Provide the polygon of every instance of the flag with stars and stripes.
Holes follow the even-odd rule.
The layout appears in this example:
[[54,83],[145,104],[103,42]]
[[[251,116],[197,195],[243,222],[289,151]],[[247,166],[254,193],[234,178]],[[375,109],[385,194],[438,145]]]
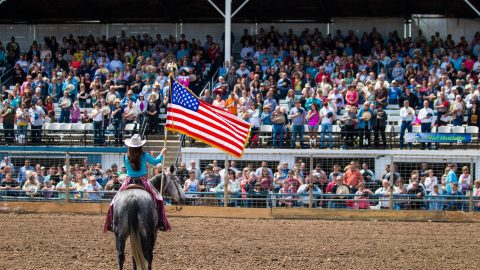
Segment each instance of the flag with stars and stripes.
[[209,104],[201,100],[197,97],[188,89],[172,78],[171,83],[170,101],[167,106],[166,129],[181,133],[203,142],[236,157],[241,157],[243,153],[250,134],[250,124],[230,113],[222,109]]

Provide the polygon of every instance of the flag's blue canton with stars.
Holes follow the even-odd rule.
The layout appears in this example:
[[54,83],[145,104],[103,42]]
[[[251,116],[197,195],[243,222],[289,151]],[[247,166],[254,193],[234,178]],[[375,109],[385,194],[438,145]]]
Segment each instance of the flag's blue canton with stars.
[[193,111],[197,111],[199,107],[200,103],[198,99],[193,95],[182,85],[174,80],[172,80],[172,103]]

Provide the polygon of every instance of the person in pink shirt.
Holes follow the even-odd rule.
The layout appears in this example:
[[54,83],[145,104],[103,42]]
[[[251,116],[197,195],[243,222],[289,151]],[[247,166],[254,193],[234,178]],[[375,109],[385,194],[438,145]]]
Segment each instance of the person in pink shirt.
[[309,129],[310,144],[311,148],[316,146],[316,142],[320,120],[320,116],[319,112],[318,105],[317,103],[312,103],[311,106],[311,110],[308,111],[307,117],[308,131]]
[[78,101],[75,101],[73,104],[72,108],[70,109],[71,123],[77,123],[81,118],[81,111],[78,105]]
[[220,94],[218,94],[217,93],[216,98],[213,102],[212,105],[220,108],[225,109],[225,102],[222,98]]
[[188,87],[190,82],[190,79],[188,75],[186,70],[184,69],[183,68],[180,72],[180,75],[178,76],[178,80],[183,86]]
[[349,105],[353,105],[357,107],[358,107],[358,103],[359,97],[357,90],[356,91],[355,86],[351,85],[350,85],[346,93],[346,97],[345,98],[348,106]]

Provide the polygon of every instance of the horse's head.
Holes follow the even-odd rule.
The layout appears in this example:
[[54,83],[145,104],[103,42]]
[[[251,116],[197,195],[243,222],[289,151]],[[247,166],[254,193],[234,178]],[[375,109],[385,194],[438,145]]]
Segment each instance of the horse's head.
[[185,204],[186,200],[186,197],[184,192],[183,189],[180,184],[180,180],[178,178],[175,174],[176,168],[172,165],[170,168],[170,172],[169,174],[165,174],[163,178],[162,194],[166,197],[168,197],[180,204]]

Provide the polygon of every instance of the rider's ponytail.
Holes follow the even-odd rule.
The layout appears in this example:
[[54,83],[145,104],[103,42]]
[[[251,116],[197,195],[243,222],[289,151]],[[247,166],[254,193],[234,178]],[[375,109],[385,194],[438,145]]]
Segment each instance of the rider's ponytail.
[[127,157],[130,163],[133,170],[138,171],[140,170],[141,164],[141,159],[143,152],[143,151],[142,147],[129,147]]

